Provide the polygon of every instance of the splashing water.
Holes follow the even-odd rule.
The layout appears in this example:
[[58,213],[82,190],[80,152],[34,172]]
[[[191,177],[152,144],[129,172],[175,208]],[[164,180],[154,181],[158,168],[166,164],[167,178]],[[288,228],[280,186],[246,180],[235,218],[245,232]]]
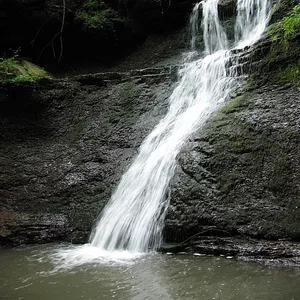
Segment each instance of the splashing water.
[[[231,96],[240,84],[236,69],[236,59],[231,53],[236,49],[241,49],[252,44],[257,41],[265,29],[267,23],[269,8],[269,0],[238,0],[234,47],[230,48],[225,29],[221,24],[218,17],[218,0],[205,0],[196,5],[190,18],[191,34],[191,51],[196,52],[196,40],[199,33],[198,23],[200,8],[203,12],[201,27],[202,26],[204,46],[203,58],[192,61],[189,55],[180,72],[181,79],[169,99],[169,109],[166,115],[159,123],[141,145],[138,155],[128,170],[123,176],[114,194],[102,213],[100,220],[91,237],[89,246],[93,251],[93,260],[97,249],[100,258],[101,253],[120,253],[124,251],[128,253],[142,253],[158,247],[161,242],[161,233],[169,200],[166,196],[166,191],[175,169],[177,155],[188,138],[206,122],[213,112],[223,105],[225,100]],[[72,257],[78,259],[78,255],[71,251],[71,254],[62,253],[64,260],[72,264]]]

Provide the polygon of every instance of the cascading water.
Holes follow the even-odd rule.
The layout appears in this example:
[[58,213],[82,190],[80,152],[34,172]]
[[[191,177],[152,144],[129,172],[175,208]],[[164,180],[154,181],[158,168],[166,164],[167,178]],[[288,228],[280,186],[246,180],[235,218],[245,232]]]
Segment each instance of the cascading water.
[[[207,56],[216,52],[219,50],[224,50],[228,48],[228,42],[225,30],[221,25],[219,20],[218,13],[218,0],[210,0],[201,2],[203,9],[203,19],[202,23],[203,29],[203,37],[205,48],[205,52],[204,52]],[[213,68],[213,63],[212,66]]]
[[[205,49],[206,56],[202,59],[187,63],[181,71],[181,79],[170,98],[170,107],[167,114],[144,141],[134,162],[122,178],[120,183],[104,211],[91,240],[92,245],[109,251],[118,250],[128,250],[134,252],[144,252],[159,245],[161,239],[160,234],[167,206],[166,190],[173,175],[176,163],[176,157],[182,146],[189,136],[198,129],[219,106],[227,99],[237,86],[237,82],[233,67],[227,70],[226,66],[231,57],[226,34],[218,18],[218,0],[206,0],[196,5],[191,18],[192,36],[191,47],[195,52],[195,42],[197,31],[199,11],[199,7],[202,6],[203,16],[202,24]],[[256,41],[265,29],[267,17],[268,0],[239,0],[237,6],[236,34],[235,47],[240,48],[251,44]]]
[[225,29],[221,24],[218,17],[218,0],[204,0],[195,6],[191,18],[191,52],[196,53],[196,41],[199,29],[198,24],[200,8],[203,12],[202,27],[204,46],[202,58],[191,61],[194,55],[188,55],[183,67],[180,72],[180,80],[169,100],[169,109],[166,115],[159,123],[141,145],[139,153],[129,169],[123,176],[111,199],[104,210],[100,219],[90,239],[90,245],[99,250],[105,250],[109,252],[120,250],[126,250],[130,252],[146,252],[159,246],[161,239],[161,233],[168,202],[166,191],[175,169],[177,155],[187,139],[206,122],[213,112],[223,105],[225,100],[229,98],[239,85],[235,64],[236,58],[232,50],[241,49],[254,43],[261,35],[266,27],[269,9],[269,0],[237,0],[237,16],[235,28],[235,40],[230,48]]
[[270,0],[238,0],[237,5],[237,12],[238,12],[235,25],[235,40],[237,44],[235,48],[241,49],[254,43],[260,38],[266,27],[270,8]]

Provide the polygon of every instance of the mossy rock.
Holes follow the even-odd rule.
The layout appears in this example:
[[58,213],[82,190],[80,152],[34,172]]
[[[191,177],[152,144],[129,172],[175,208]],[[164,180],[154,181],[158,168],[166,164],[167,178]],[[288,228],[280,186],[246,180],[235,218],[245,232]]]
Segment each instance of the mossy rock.
[[234,98],[225,105],[221,110],[221,112],[225,114],[235,112],[233,111],[238,111],[247,106],[247,97],[245,93],[243,96],[238,96]]
[[51,75],[46,71],[42,68],[26,60],[20,60],[13,58],[2,59],[0,61],[0,83],[24,84],[31,84],[36,83],[43,79],[51,79]]

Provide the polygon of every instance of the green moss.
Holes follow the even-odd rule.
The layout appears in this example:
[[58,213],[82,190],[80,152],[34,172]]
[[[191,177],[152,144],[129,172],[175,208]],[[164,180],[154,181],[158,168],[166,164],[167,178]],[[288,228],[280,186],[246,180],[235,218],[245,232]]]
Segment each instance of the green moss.
[[109,122],[112,123],[126,122],[128,126],[136,123],[136,114],[135,109],[137,102],[138,96],[140,92],[137,88],[134,83],[130,81],[126,81],[118,86],[117,96],[118,98],[118,103],[111,112],[109,118]]
[[300,54],[300,48],[299,43],[296,37],[300,32],[300,12],[299,14],[300,5],[296,5],[292,2],[284,2],[279,9],[284,11],[284,15],[281,15],[281,17],[276,23],[272,24],[268,27],[267,33],[272,42],[269,53],[263,59],[263,63],[268,71],[268,78],[269,82],[282,85],[286,84],[290,84],[295,87],[299,87],[300,80],[300,61],[298,58]]
[[270,25],[267,30],[267,35],[271,38],[272,42],[272,48],[273,52],[287,51],[289,47],[289,42],[294,36],[296,34],[300,32],[300,17],[299,8],[296,4],[289,13],[276,23]]
[[276,42],[280,41],[280,38],[281,40],[283,33],[282,28],[282,24],[281,22],[277,22],[279,23],[271,24],[267,29],[267,33],[268,35],[271,39],[273,43]]
[[280,5],[277,3],[275,3],[272,9],[271,14],[271,19],[272,17],[272,16],[278,12],[280,8]]
[[274,24],[273,24],[268,27],[267,32],[268,36],[270,37],[272,42],[270,51],[268,55],[266,56],[264,60],[269,63],[272,63],[277,61],[279,56],[283,53],[287,52],[289,46],[289,42],[287,38],[284,38],[284,33],[282,25],[282,21],[279,22]]
[[[250,96],[251,96],[249,92],[245,93],[244,93],[241,95],[231,99],[220,111],[221,113],[225,114],[229,114],[233,112],[238,111],[244,108],[248,105],[248,100]],[[253,79],[251,75],[249,81],[246,85],[250,85]]]
[[22,83],[32,83],[36,82],[40,80],[40,77],[39,77],[35,75],[20,75],[16,77],[11,80],[12,83],[17,83],[15,84]]
[[123,21],[117,12],[113,9],[109,7],[102,1],[93,0],[89,0],[85,2],[82,8],[76,15],[76,20],[82,23],[83,30],[88,30],[110,32],[114,32],[115,23]]
[[0,57],[0,83],[7,83],[20,84],[35,83],[44,78],[50,78],[50,75],[43,69],[29,62],[24,60],[20,61],[14,58],[9,58],[5,59]]
[[4,82],[9,81],[16,77],[18,75],[18,71],[16,68],[17,62],[14,58],[11,58],[7,59],[1,59],[0,62],[0,82]]
[[120,101],[128,108],[132,109],[132,107],[135,101],[135,86],[133,82],[129,81],[123,84],[119,92]]
[[241,96],[237,96],[227,103],[221,110],[222,113],[230,113],[237,110],[239,107],[243,106],[243,97]]
[[296,64],[294,65],[290,65],[283,69],[282,68],[278,74],[278,80],[280,84],[284,84],[289,83],[293,85],[294,86],[298,86],[300,77],[300,65]]
[[298,12],[298,6],[294,6],[292,10],[287,16],[283,17],[281,21],[269,27],[268,33],[270,34],[273,44],[273,52],[275,48],[277,52],[282,51],[286,52],[289,48],[290,40],[293,39],[294,35],[300,32],[300,15]]

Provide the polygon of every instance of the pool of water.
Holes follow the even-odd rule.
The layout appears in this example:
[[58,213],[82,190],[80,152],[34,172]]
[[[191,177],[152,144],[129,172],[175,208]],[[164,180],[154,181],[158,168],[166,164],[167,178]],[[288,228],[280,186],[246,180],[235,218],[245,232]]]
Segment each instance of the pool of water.
[[0,251],[0,299],[41,299],[45,300],[50,299],[117,299],[128,300],[157,299],[161,300],[176,299],[199,299],[203,300],[222,299],[241,300],[245,299],[274,300],[293,300],[300,299],[300,269],[284,269],[267,267],[253,263],[238,262],[231,258],[194,255],[182,255],[150,254],[123,261],[108,261],[100,263],[94,260],[89,263],[79,264],[69,268],[61,267],[58,260],[53,259],[53,254],[57,253],[58,245],[49,245],[36,247],[4,250]]

